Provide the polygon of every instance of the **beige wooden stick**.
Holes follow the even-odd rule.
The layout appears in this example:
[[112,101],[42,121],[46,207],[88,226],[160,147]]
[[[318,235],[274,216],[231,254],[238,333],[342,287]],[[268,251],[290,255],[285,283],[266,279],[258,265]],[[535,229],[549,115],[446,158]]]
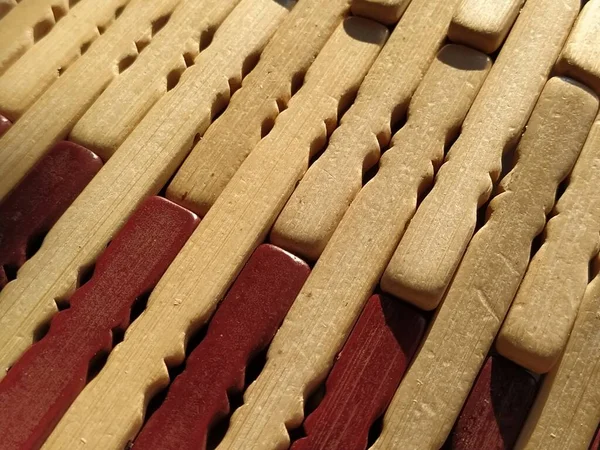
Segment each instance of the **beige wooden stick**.
[[525,0],[492,0],[488,1],[474,0],[463,0],[456,12],[449,29],[448,36],[452,41],[471,46],[487,53],[493,53],[500,47],[508,34]]
[[349,0],[332,0],[324,3],[320,0],[303,0],[293,10],[266,47],[257,66],[244,80],[243,87],[234,94],[228,107],[209,129],[193,150],[177,173],[167,190],[168,198],[203,216],[207,213],[241,164],[275,120],[280,111],[289,101],[292,94],[292,83],[298,83],[299,76],[304,74],[333,31],[348,12]]
[[83,0],[73,7],[66,16],[56,24],[48,35],[29,50],[0,77],[0,112],[13,121],[17,120],[35,101],[81,54],[100,34],[99,29],[106,28],[114,19],[116,10],[123,7],[131,0],[108,0],[100,2],[96,0]]
[[2,20],[0,28],[0,75],[4,72],[9,66],[46,34],[50,31],[57,21],[66,15],[69,10],[69,0],[21,0]]
[[528,0],[463,125],[461,135],[450,151],[436,178],[433,189],[420,205],[382,279],[382,284],[385,290],[424,309],[433,309],[437,306],[457,267],[475,228],[477,208],[486,202],[500,173],[502,153],[516,145],[548,75],[558,55],[578,12],[580,0]]
[[[206,321],[253,250],[264,238],[270,226],[306,167],[311,152],[318,150],[337,123],[338,109],[357,88],[387,37],[387,28],[373,22],[353,17],[339,27],[309,70],[304,87],[292,99],[287,110],[280,115],[274,128],[245,162],[170,267],[150,297],[147,309],[130,327],[123,342],[114,349],[102,371],[83,391],[60,422],[44,447],[48,449],[74,448],[83,438],[87,443],[86,448],[120,448],[133,437],[142,424],[145,407],[150,398],[170,381],[165,367],[181,363],[185,356],[185,342],[188,335]],[[258,0],[263,4],[277,5],[271,0]],[[248,443],[236,448],[254,448]],[[256,24],[248,37],[256,33]]]
[[15,0],[0,0],[0,19],[6,15],[9,11],[17,5],[17,1]]
[[556,69],[558,73],[565,74],[586,84],[600,93],[600,0],[590,0],[584,7],[574,27],[560,56]]
[[600,416],[600,276],[596,276],[588,286],[566,348],[559,362],[545,378],[529,416],[515,447],[518,450],[587,450],[597,428]]
[[16,280],[8,284],[0,293],[0,379],[6,369],[32,343],[36,329],[46,323],[56,311],[55,300],[67,299],[76,287],[78,275],[93,263],[101,251],[144,198],[159,191],[188,153],[196,133],[200,135],[206,130],[214,114],[226,105],[230,92],[230,84],[240,84],[244,63],[262,49],[293,4],[268,0],[243,0],[218,30],[211,46],[199,55],[194,66],[185,72],[180,83],[160,100],[61,218],[47,235],[40,250],[19,270]]
[[271,234],[272,242],[310,260],[317,260],[349,205],[362,186],[363,173],[377,163],[380,155],[380,146],[388,146],[391,136],[391,122],[397,122],[404,116],[411,97],[442,43],[455,7],[459,0],[436,2],[424,0],[413,0],[361,87],[355,103],[343,117],[341,126],[335,131],[326,150],[310,168],[277,221]]
[[439,448],[443,445],[482,365],[527,267],[532,240],[544,227],[547,214],[552,208],[557,187],[570,171],[580,152],[598,109],[598,98],[585,88],[567,79],[552,78],[546,85],[532,115],[518,149],[516,164],[500,184],[499,194],[490,203],[487,222],[471,241],[451,286],[428,332],[427,337],[400,385],[385,415],[383,430],[373,449],[408,448],[413,450]]
[[357,16],[361,16],[375,20],[387,25],[395,24],[399,20],[411,1],[412,0],[352,0],[352,13]]
[[181,0],[168,22],[152,41],[147,49],[140,54],[134,65],[123,73],[109,86],[76,124],[70,134],[69,139],[94,151],[104,160],[108,160],[149,110],[167,91],[199,53],[199,47],[207,47],[207,42],[213,37],[208,34],[218,27],[240,0]]
[[[219,449],[236,450],[242,448],[284,448],[289,441],[287,429],[298,427],[303,419],[303,402],[325,377],[366,301],[373,290],[416,206],[418,191],[432,179],[431,159],[440,159],[444,141],[456,133],[489,69],[489,58],[469,48],[451,46],[443,49],[438,59],[433,62],[411,104],[411,114],[420,117],[421,121],[403,129],[394,139],[396,145],[383,155],[378,173],[358,194],[297,298],[269,350],[266,364],[259,377],[246,391],[243,406],[234,413],[229,429]],[[421,133],[425,129],[432,132]]]
[[540,373],[548,372],[557,361],[566,344],[588,282],[588,270],[590,261],[600,248],[600,154],[600,117],[595,123],[571,175],[568,187],[557,203],[555,210],[556,214],[546,225],[544,243],[533,259],[497,339],[496,347],[502,355],[533,371]]

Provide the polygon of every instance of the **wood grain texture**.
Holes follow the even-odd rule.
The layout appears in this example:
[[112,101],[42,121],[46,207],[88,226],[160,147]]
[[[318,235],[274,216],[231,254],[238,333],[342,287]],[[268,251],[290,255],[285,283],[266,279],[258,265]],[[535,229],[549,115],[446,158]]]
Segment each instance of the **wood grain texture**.
[[586,4],[578,18],[576,23],[559,58],[556,69],[557,73],[564,74],[578,80],[591,87],[598,93],[600,92],[600,1],[596,0],[590,0]]
[[59,140],[64,139],[77,121],[100,94],[119,74],[118,64],[128,57],[137,53],[135,42],[145,39],[152,27],[152,23],[171,12],[180,0],[162,0],[158,2],[150,2],[146,0],[132,0],[117,21],[109,27],[77,61],[45,91],[35,104],[25,112],[11,129],[0,138],[0,201],[9,193],[44,154]]
[[156,102],[171,88],[175,82],[198,55],[199,49],[207,47],[214,31],[241,0],[181,0],[166,24],[150,42],[148,47],[140,54],[133,66],[118,76],[91,106],[70,132],[69,139],[95,151],[105,161],[110,158]]
[[410,307],[392,298],[374,295],[368,301],[340,354],[326,382],[325,396],[315,411],[307,417],[303,425],[304,431],[308,435],[292,444],[291,450],[363,450],[367,448],[369,431],[374,421],[384,412],[422,339],[426,324],[424,317]]
[[352,12],[355,16],[359,16],[375,20],[387,25],[392,25],[399,21],[411,1],[412,0],[352,0]]
[[9,371],[0,384],[0,432],[3,450],[39,448],[64,413],[85,385],[93,358],[111,350],[114,330],[127,328],[130,318],[130,311],[136,299],[151,290],[189,237],[199,222],[194,214],[160,197],[151,197],[142,203],[98,260],[91,280],[77,290],[70,299],[70,308],[57,314],[52,321],[48,334],[28,350]]
[[238,276],[211,320],[205,337],[186,360],[186,368],[169,387],[168,394],[162,405],[151,417],[135,440],[135,449],[159,449],[163,450],[194,449],[205,450],[208,432],[215,423],[229,412],[228,396],[243,390],[246,368],[249,361],[269,344],[310,272],[307,264],[275,246],[264,244],[256,249]]
[[[423,159],[426,173],[430,169],[429,154],[421,155],[431,142],[426,137],[436,138],[433,133],[418,136],[414,146],[402,147],[396,152],[388,151],[383,155],[379,172],[358,194],[316,265],[274,339],[267,355],[267,362],[260,376],[246,391],[243,405],[233,414],[229,431],[221,445],[221,450],[236,450],[245,446],[258,449],[285,446],[289,441],[287,429],[299,427],[303,420],[303,402],[326,377],[355,322],[378,281],[416,207],[418,189],[424,177],[419,169],[412,171],[412,161]],[[439,62],[433,70],[437,75],[428,84],[433,89],[448,87],[439,101],[430,125],[443,124],[447,129],[442,134],[448,133],[461,123],[485,75],[486,56],[478,54],[485,64],[478,71],[454,69]],[[404,165],[403,154],[408,159]]]
[[449,450],[505,450],[513,448],[535,398],[537,390],[537,383],[534,377],[524,369],[499,356],[491,356],[487,361],[479,374],[466,402],[454,427],[449,446],[445,447]]
[[594,436],[600,419],[600,276],[596,276],[588,286],[566,348],[559,362],[545,378],[535,403],[517,443],[515,450],[529,449],[544,450],[587,450]]
[[17,120],[69,66],[80,57],[84,49],[91,44],[100,34],[99,28],[106,29],[114,19],[116,11],[128,4],[130,0],[110,0],[99,2],[92,0],[81,0],[52,29],[47,36],[30,49],[0,77],[0,111],[13,120]]
[[556,188],[568,174],[580,153],[598,108],[598,98],[585,88],[568,79],[552,78],[546,85],[527,125],[527,129],[518,147],[515,166],[500,183],[498,195],[492,199],[488,208],[488,220],[473,238],[424,342],[396,393],[384,418],[383,430],[373,449],[403,448],[420,449],[440,448],[446,439],[477,376],[527,268],[532,241],[545,225],[546,217],[554,204]]
[[277,221],[271,234],[272,242],[310,260],[317,260],[352,200],[362,187],[363,173],[376,164],[380,156],[380,148],[389,144],[391,137],[391,126],[401,120],[405,115],[410,99],[442,44],[454,9],[459,0],[432,2],[425,0],[415,0],[410,5],[361,87],[354,104],[344,116],[339,127],[334,133],[325,151],[307,172]]
[[579,0],[528,0],[463,125],[461,135],[451,149],[438,173],[432,190],[420,205],[384,275],[384,281],[389,292],[424,309],[434,309],[439,303],[473,234],[476,223],[477,209],[486,202],[501,171],[501,161],[503,153],[517,144],[533,108],[579,10]]
[[448,37],[454,42],[470,46],[489,54],[498,50],[504,41],[515,21],[525,0],[492,0],[483,2],[479,0],[463,0],[454,16],[448,32]]
[[[337,30],[309,70],[305,85],[291,101],[287,110],[280,115],[272,132],[259,145],[244,163],[157,286],[150,298],[146,310],[129,328],[122,343],[112,352],[102,372],[84,390],[63,418],[45,445],[46,449],[75,448],[84,439],[88,447],[101,449],[124,445],[135,436],[142,424],[146,404],[153,395],[169,383],[167,367],[183,362],[186,337],[206,322],[252,252],[265,237],[276,216],[306,168],[311,152],[318,151],[337,122],[338,110],[358,87],[387,37],[387,30],[379,24],[353,19]],[[284,15],[283,6],[270,0],[243,0],[226,22],[235,14],[239,21],[230,23],[236,32],[235,48],[247,47],[259,38],[259,31],[267,28],[272,32]],[[213,41],[212,46],[228,65],[233,64],[231,52],[220,51]],[[180,100],[198,104],[198,92],[188,95]],[[160,146],[156,153],[164,154],[172,143]],[[147,144],[139,149],[145,155],[149,149]],[[218,78],[227,86],[227,77],[222,75]],[[196,82],[206,86],[206,76]],[[104,167],[109,167],[123,148]],[[139,125],[127,141],[139,131]],[[173,125],[181,128],[181,120]],[[254,23],[248,19],[254,15]],[[198,110],[189,113],[199,115]],[[156,178],[150,172],[149,179]]]
[[3,17],[0,29],[0,75],[16,60],[30,48],[40,39],[63,17],[69,12],[69,0],[22,0]]
[[543,245],[534,256],[497,339],[496,346],[500,353],[532,371],[543,373],[548,372],[559,358],[567,342],[588,282],[588,272],[590,261],[600,248],[600,194],[597,189],[600,182],[600,118],[596,118],[583,150],[569,178],[569,183],[566,190],[557,203],[552,217],[545,228]]
[[75,144],[63,141],[58,143],[34,168],[17,188],[0,205],[0,289],[4,287],[9,280],[7,272],[15,273],[25,263],[29,247],[33,240],[44,236],[102,167],[102,162],[95,154],[86,149]]
[[186,72],[178,86],[160,100],[47,235],[39,252],[22,267],[15,281],[7,285],[0,295],[0,375],[31,344],[34,332],[39,325],[47,322],[57,310],[53,299],[67,299],[77,286],[79,274],[92,264],[106,245],[144,198],[159,191],[182,161],[191,147],[195,133],[202,134],[208,126],[214,113],[225,106],[230,93],[229,79],[233,83],[241,83],[243,63],[250,55],[260,52],[291,6],[267,0],[243,0],[216,33],[213,44],[197,58],[195,65]]
[[348,12],[350,0],[334,0],[324,3],[320,0],[302,0],[291,12],[265,49],[257,65],[245,79],[242,88],[234,94],[228,107],[209,129],[196,145],[174,178],[167,190],[167,197],[201,215],[205,215],[246,158],[275,121],[281,110],[285,109],[295,89],[318,53],[334,30]]

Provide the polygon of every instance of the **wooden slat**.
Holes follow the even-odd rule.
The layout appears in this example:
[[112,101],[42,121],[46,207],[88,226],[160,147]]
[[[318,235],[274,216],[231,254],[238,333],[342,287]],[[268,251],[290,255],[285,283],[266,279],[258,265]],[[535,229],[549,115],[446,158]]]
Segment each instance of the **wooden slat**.
[[180,0],[162,0],[158,2],[143,0],[132,0],[120,17],[69,69],[52,84],[31,108],[27,110],[10,130],[0,138],[0,201],[10,192],[43,155],[47,151],[58,141],[65,138],[75,123],[112,80],[119,75],[118,63],[129,56],[138,54],[135,42],[146,39],[153,23],[171,12]]
[[527,449],[546,450],[587,450],[594,436],[600,419],[600,276],[596,276],[588,286],[566,348],[559,362],[545,378],[528,419],[515,448],[519,450]]
[[557,73],[565,74],[586,84],[600,93],[600,0],[589,0],[584,7],[560,56],[557,66]]
[[242,406],[234,413],[220,450],[236,450],[240,448],[283,448],[288,441],[287,429],[299,427],[303,419],[303,402],[325,378],[354,323],[377,283],[406,225],[415,209],[417,190],[430,169],[431,152],[441,147],[440,136],[450,135],[461,123],[487,72],[489,62],[485,55],[466,48],[466,54],[456,60],[454,65],[436,62],[425,77],[422,106],[427,104],[426,99],[436,94],[437,108],[430,110],[431,118],[426,128],[432,133],[415,133],[409,143],[389,150],[383,155],[379,172],[358,194],[316,265],[272,343],[268,353],[266,365],[257,380],[247,389]]
[[525,0],[492,0],[488,1],[474,0],[463,0],[456,12],[449,29],[448,36],[452,41],[476,48],[486,53],[493,53],[500,47],[508,34]]
[[437,174],[435,185],[419,207],[383,277],[383,289],[424,309],[432,309],[436,307],[451,280],[475,228],[477,208],[486,202],[501,171],[502,154],[516,145],[551,69],[577,15],[580,4],[579,0],[528,0],[463,125],[461,135],[449,152],[445,162]]
[[243,390],[246,368],[251,358],[268,346],[310,272],[307,264],[275,246],[264,244],[256,249],[242,270],[211,320],[205,337],[186,360],[186,368],[169,387],[168,394],[161,406],[152,416],[135,440],[135,449],[190,450],[205,449],[209,428],[230,411],[227,396]]
[[527,368],[538,373],[548,372],[559,358],[567,342],[588,282],[588,269],[590,261],[600,248],[600,193],[598,189],[600,182],[600,118],[597,118],[578,161],[569,178],[569,185],[555,207],[555,215],[546,226],[543,245],[535,255],[531,263],[497,339],[496,347],[500,353]]
[[11,10],[17,5],[17,1],[15,0],[0,0],[0,19],[3,17]]
[[199,49],[206,47],[212,37],[209,33],[219,26],[240,0],[181,0],[167,23],[139,56],[133,66],[117,77],[75,125],[68,138],[95,151],[103,160],[108,160],[156,102],[171,88],[174,81],[198,55]]
[[436,2],[425,0],[413,0],[361,87],[354,104],[344,116],[340,126],[332,136],[326,150],[310,168],[277,221],[271,235],[271,240],[278,245],[310,260],[317,260],[349,205],[362,186],[363,173],[377,163],[380,155],[380,147],[389,145],[391,137],[391,125],[402,119],[412,96],[443,42],[454,9],[459,0]]
[[383,430],[373,449],[408,448],[415,450],[441,447],[453,425],[484,361],[527,268],[532,241],[545,225],[546,215],[552,209],[558,184],[568,175],[580,152],[598,109],[598,99],[590,91],[570,80],[552,78],[546,85],[527,125],[527,129],[517,150],[515,166],[501,182],[499,193],[491,202],[488,209],[488,220],[473,238],[424,342],[396,393],[384,418]]
[[205,215],[248,155],[288,103],[292,94],[292,84],[297,84],[334,30],[348,12],[349,0],[331,0],[324,3],[320,0],[303,0],[293,10],[266,47],[257,65],[244,81],[242,88],[234,94],[228,107],[209,129],[196,145],[174,178],[167,190],[167,197],[201,215]]
[[201,134],[209,125],[213,111],[221,109],[226,103],[230,92],[229,79],[234,83],[241,83],[242,67],[247,58],[262,49],[291,6],[269,0],[243,0],[220,28],[211,46],[197,58],[195,65],[186,72],[179,85],[162,98],[57,223],[46,237],[40,251],[21,268],[16,280],[8,285],[0,294],[0,379],[7,367],[31,344],[35,329],[49,320],[56,311],[54,299],[66,299],[76,287],[79,274],[92,264],[106,245],[144,198],[159,191],[189,151],[195,133]]
[[412,0],[352,0],[352,12],[354,15],[368,18],[375,20],[387,25],[395,24],[399,20],[411,1]]
[[90,45],[100,35],[99,27],[104,28],[113,21],[117,10],[128,4],[130,0],[108,0],[100,2],[93,0],[83,0],[72,8],[67,15],[56,24],[48,35],[29,50],[0,77],[0,111],[13,120],[17,120],[69,66],[80,57],[83,48]]
[[[275,128],[249,157],[156,287],[143,314],[130,327],[123,342],[112,352],[102,372],[80,395],[47,441],[46,449],[71,448],[85,438],[88,447],[101,449],[124,446],[137,432],[142,424],[145,406],[151,397],[169,382],[167,367],[183,362],[186,337],[206,321],[253,251],[264,238],[280,209],[306,168],[311,152],[318,151],[336,124],[338,108],[345,108],[344,101],[355,92],[387,37],[387,29],[380,25],[359,19],[351,19],[339,27],[312,66],[302,89],[290,102],[288,109],[280,115]],[[231,23],[235,48],[256,44],[260,31],[268,27],[272,31],[284,16],[281,4],[268,0],[243,0],[226,22],[236,15],[236,21]],[[174,140],[172,136],[166,141],[156,142],[156,151],[151,153],[147,141],[138,147],[139,152],[151,161],[158,155],[168,154]],[[207,76],[195,80],[195,91],[182,92],[179,101],[198,104],[199,97],[198,86],[207,86]],[[211,47],[231,68],[233,52],[220,49],[214,41]],[[126,180],[123,190],[130,198],[143,188]],[[150,165],[139,175],[143,181],[154,179],[156,170]],[[124,147],[104,166],[109,168]],[[181,120],[170,125],[186,129]],[[125,143],[134,138],[146,118]],[[199,115],[201,110],[190,110],[188,116]],[[218,80],[226,85],[227,76],[221,75]],[[240,448],[253,448],[245,444]],[[160,177],[164,183],[166,175]]]
[[138,208],[98,260],[91,280],[75,292],[70,299],[70,308],[58,314],[51,323],[49,332],[17,361],[0,384],[0,432],[3,450],[15,450],[39,447],[85,385],[92,359],[103,352],[109,352],[112,346],[112,331],[129,325],[130,311],[136,299],[152,289],[196,227],[198,220],[194,214],[160,197],[151,197]]

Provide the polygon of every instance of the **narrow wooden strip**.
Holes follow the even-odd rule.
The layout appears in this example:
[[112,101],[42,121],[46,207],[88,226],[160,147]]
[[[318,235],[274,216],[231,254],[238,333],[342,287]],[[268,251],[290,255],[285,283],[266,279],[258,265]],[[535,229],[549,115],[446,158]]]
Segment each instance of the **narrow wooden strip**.
[[600,449],[600,427],[599,427],[594,439],[591,445],[589,450],[596,450]]
[[0,136],[2,136],[9,128],[12,124],[7,118],[1,115],[0,116]]
[[[383,155],[378,173],[358,194],[319,260],[275,337],[267,355],[267,362],[260,376],[246,391],[243,404],[233,415],[229,430],[220,449],[236,450],[242,447],[259,448],[283,447],[288,439],[287,429],[299,427],[303,420],[303,402],[326,377],[355,322],[378,281],[416,207],[418,188],[431,171],[429,160],[431,148],[442,147],[438,136],[450,136],[463,120],[487,72],[487,56],[477,52],[476,60],[454,67],[441,61],[435,63],[426,76],[424,86],[429,86],[425,92],[443,87],[447,89],[438,99],[438,108],[433,110],[429,126],[434,130],[438,124],[446,129],[439,133],[414,134],[414,140],[394,153],[391,149]],[[415,167],[414,162],[420,158],[423,162]]]
[[[352,96],[377,55],[387,36],[387,28],[372,22],[354,18],[341,25],[312,65],[303,88],[290,102],[288,109],[280,115],[272,132],[249,157],[159,283],[149,300],[147,309],[129,329],[122,344],[115,348],[102,372],[81,394],[64,417],[47,443],[46,449],[70,448],[84,438],[90,448],[121,447],[137,433],[142,423],[146,402],[169,382],[167,367],[183,362],[185,337],[206,322],[252,252],[265,237],[277,214],[305,170],[311,153],[320,150],[336,123],[338,112]],[[235,14],[235,48],[255,42],[259,32],[267,24],[252,23],[251,16],[273,25],[268,28],[272,31],[283,17],[281,4],[270,0],[244,0],[227,20]],[[170,136],[165,144],[161,141],[154,152],[148,154],[153,147],[144,142],[139,148],[140,153],[151,160],[168,153],[174,139]],[[201,77],[192,92],[182,92],[182,100],[198,105],[198,84],[206,87],[207,77]],[[130,198],[144,187],[128,181],[123,190]],[[151,166],[137,175],[143,180],[154,177],[156,170]],[[220,51],[221,58],[231,64],[231,52]],[[104,166],[109,167],[124,147]],[[220,76],[217,80],[226,84],[226,77]],[[200,111],[192,110],[190,116],[198,116]],[[179,122],[175,126],[185,129],[186,125]],[[165,123],[162,113],[157,123]],[[138,133],[138,126],[127,141]],[[246,443],[241,448],[253,448]],[[168,175],[160,175],[163,182]]]
[[324,3],[320,0],[303,0],[291,12],[265,49],[258,64],[245,79],[242,88],[232,97],[230,105],[208,130],[189,155],[168,188],[167,197],[201,215],[205,215],[248,155],[274,122],[278,114],[288,104],[292,93],[322,47],[348,11],[349,0],[331,0]]
[[589,0],[584,7],[562,51],[557,64],[557,72],[567,75],[584,83],[596,90],[600,94],[600,0]]
[[17,1],[15,0],[0,0],[0,19],[2,18],[11,10],[17,5]]
[[484,2],[477,0],[463,0],[454,16],[447,35],[452,41],[476,48],[486,53],[492,53],[499,49],[508,34],[516,19],[525,0],[495,0]]
[[109,352],[112,346],[112,330],[128,327],[130,310],[136,298],[151,290],[189,237],[199,222],[194,214],[160,197],[151,197],[137,209],[99,259],[91,280],[75,292],[70,300],[71,308],[56,315],[46,336],[22,356],[0,383],[0,432],[3,450],[39,448],[58,421],[85,385],[89,366],[93,357],[103,352]]
[[19,182],[43,155],[58,141],[65,138],[75,123],[106,87],[119,74],[118,63],[128,57],[137,55],[138,51],[135,42],[146,39],[151,30],[153,22],[169,14],[180,0],[162,0],[158,2],[143,0],[131,0],[120,17],[74,64],[47,89],[37,102],[24,113],[11,129],[0,138],[0,201],[4,198]]
[[498,356],[491,356],[488,360],[479,374],[454,428],[449,449],[456,450],[509,449],[513,448],[535,398],[537,387],[537,383],[534,377],[524,369]]
[[147,196],[157,193],[173,173],[191,147],[195,133],[201,135],[209,125],[213,112],[224,107],[230,94],[230,83],[241,83],[241,72],[245,60],[262,49],[291,6],[269,0],[243,0],[219,29],[211,46],[200,54],[195,65],[188,70],[178,86],[161,99],[47,235],[39,252],[22,267],[16,280],[0,292],[0,375],[31,344],[34,332],[40,324],[46,323],[57,310],[53,300],[67,298],[77,287],[78,274],[91,265],[134,210]]
[[69,12],[69,0],[22,0],[11,9],[2,20],[0,28],[0,75],[4,72],[9,66],[46,34],[55,24],[59,20]]
[[596,276],[588,286],[566,348],[559,362],[545,378],[528,419],[515,448],[519,450],[524,449],[551,450],[587,450],[593,438],[600,419],[600,276]]
[[173,85],[186,68],[198,55],[199,49],[207,46],[214,31],[241,0],[181,0],[168,22],[147,48],[141,53],[133,66],[117,77],[74,126],[68,138],[93,150],[105,160],[109,159],[150,109]]
[[374,421],[384,412],[409,364],[422,338],[426,324],[424,317],[396,299],[374,295],[368,301],[359,319],[342,350],[327,380],[325,397],[314,412],[308,416],[303,425],[307,436],[292,445],[292,450],[366,450],[369,431]]
[[9,280],[6,273],[8,268],[12,274],[25,263],[28,246],[34,238],[43,237],[102,167],[102,162],[95,154],[86,149],[75,144],[63,141],[59,143],[40,161],[11,195],[0,204],[0,288],[4,287]]
[[211,321],[205,338],[186,360],[186,369],[171,385],[164,403],[152,416],[135,441],[135,449],[205,449],[207,436],[210,427],[229,412],[228,395],[244,389],[244,375],[248,361],[269,344],[310,272],[307,264],[277,247],[265,244],[256,249],[240,273]]
[[567,342],[588,282],[588,270],[590,261],[600,248],[600,193],[597,188],[600,183],[600,118],[596,118],[583,150],[569,178],[569,185],[555,207],[555,215],[546,226],[543,245],[535,255],[531,263],[497,339],[496,347],[500,353],[526,368],[539,373],[547,373],[559,358]]
[[82,0],[69,11],[67,15],[56,24],[47,36],[30,49],[0,77],[0,111],[13,120],[17,120],[70,65],[79,58],[84,51],[100,34],[99,28],[105,29],[114,19],[116,11],[128,4],[130,0],[108,0],[100,2],[93,0]]
[[558,55],[579,10],[580,0],[528,0],[463,125],[461,135],[449,152],[445,162],[437,174],[434,187],[419,207],[385,273],[383,281],[389,292],[424,309],[433,309],[438,305],[462,257],[475,228],[477,208],[486,202],[501,171],[501,158],[504,151],[514,148],[520,137],[552,66]]
[[344,116],[340,126],[332,136],[326,150],[310,168],[280,216],[271,235],[272,242],[310,260],[317,260],[352,200],[362,186],[363,173],[377,163],[380,155],[380,147],[389,145],[391,137],[391,124],[397,122],[405,115],[410,99],[442,44],[454,9],[459,0],[436,2],[424,0],[413,0],[361,87],[354,104]]
[[352,13],[357,16],[360,16],[375,20],[387,25],[392,25],[399,21],[411,1],[412,0],[352,0]]
[[552,78],[546,85],[536,106],[517,150],[516,164],[500,184],[499,194],[491,200],[488,210],[488,220],[471,241],[442,305],[439,309],[424,343],[396,393],[385,416],[383,430],[373,449],[403,448],[420,449],[440,448],[446,439],[476,378],[526,270],[532,241],[545,225],[546,215],[552,209],[558,184],[568,175],[580,152],[598,109],[598,98],[581,85],[568,79]]

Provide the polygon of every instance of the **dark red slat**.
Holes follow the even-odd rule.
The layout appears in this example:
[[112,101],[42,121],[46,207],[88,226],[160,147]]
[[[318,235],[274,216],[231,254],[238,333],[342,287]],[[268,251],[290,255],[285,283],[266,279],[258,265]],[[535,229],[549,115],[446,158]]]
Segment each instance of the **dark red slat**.
[[449,448],[456,450],[508,450],[513,448],[535,397],[537,390],[537,383],[533,376],[524,369],[499,356],[491,356],[487,361],[480,373],[457,421],[449,442]]
[[2,136],[8,129],[12,124],[11,123],[7,118],[1,115],[0,116],[0,136]]
[[202,449],[206,447],[207,433],[211,425],[229,412],[228,392],[241,391],[244,387],[244,376],[248,361],[269,344],[309,274],[310,270],[305,263],[275,246],[265,244],[258,247],[242,270],[211,321],[205,337],[187,359],[186,368],[173,382],[161,407],[152,415],[134,443],[134,450],[147,449]]
[[590,450],[599,450],[600,448],[600,426],[596,433],[595,437],[590,447]]
[[90,362],[95,355],[112,348],[112,329],[127,327],[129,321],[130,311],[135,299],[152,289],[192,233],[199,221],[194,214],[160,197],[150,197],[138,208],[98,260],[93,276],[90,281],[74,292],[70,300],[70,308],[57,314],[52,321],[48,334],[40,341],[33,345],[11,369],[0,383],[0,432],[2,450],[38,448],[85,385]]
[[392,398],[422,338],[427,321],[416,310],[394,299],[374,294],[368,301],[366,306],[343,349],[326,382],[326,394],[319,406],[303,423],[306,436],[293,444],[292,450],[361,450],[366,448],[370,428],[376,419],[382,414]]
[[103,163],[95,154],[81,146],[64,141],[59,143],[46,154],[10,195],[0,205],[0,289],[9,281],[5,269],[15,272],[25,262],[28,244],[33,239],[47,233],[54,224],[101,168]]

